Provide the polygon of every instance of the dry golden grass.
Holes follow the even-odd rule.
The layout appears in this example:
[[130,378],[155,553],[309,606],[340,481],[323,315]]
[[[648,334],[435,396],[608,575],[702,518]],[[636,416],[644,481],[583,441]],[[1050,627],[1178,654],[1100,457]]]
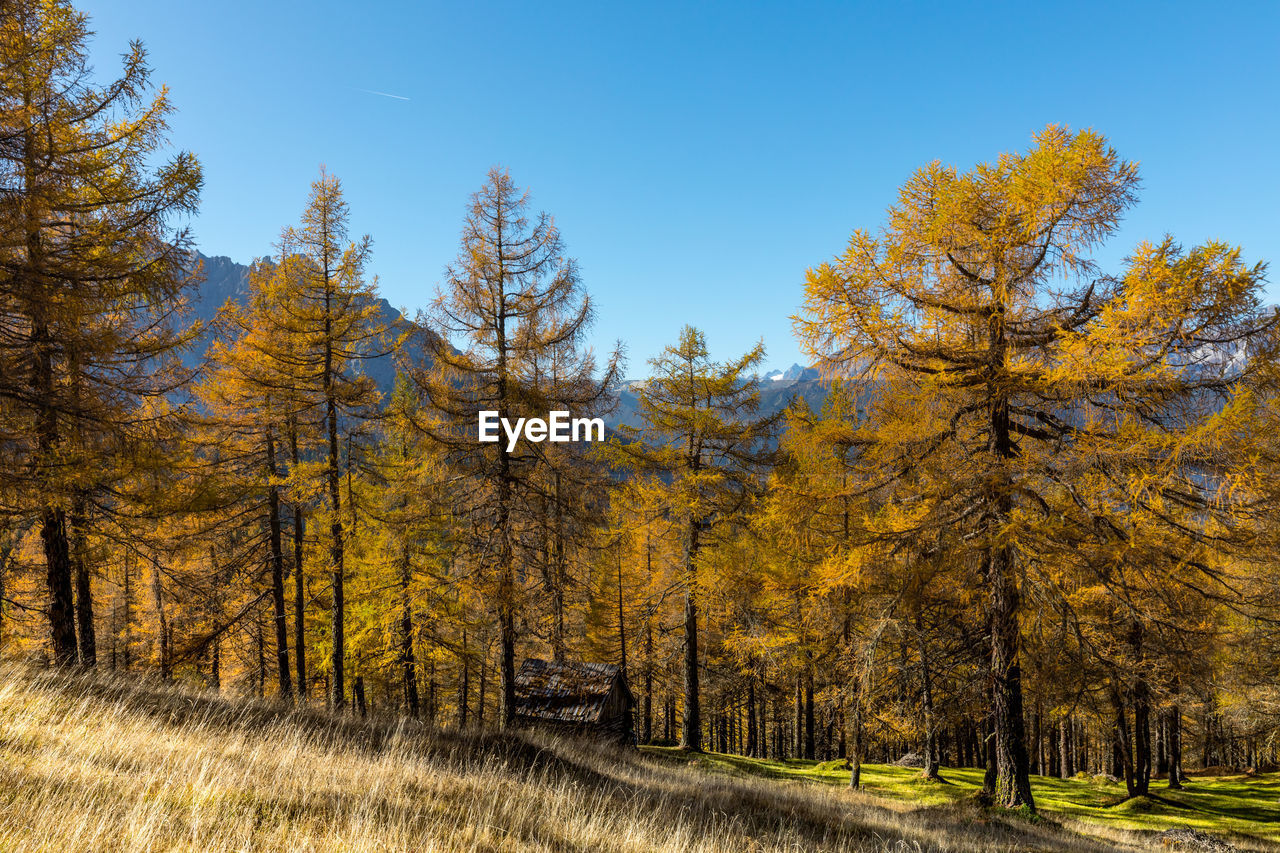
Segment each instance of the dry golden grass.
[[152,684],[9,668],[0,669],[0,851],[333,851],[926,851],[1101,851],[1140,848],[1137,836],[1087,837],[1055,824],[989,815],[970,805],[922,809],[876,800],[840,788],[720,776],[626,752],[526,735],[513,737],[443,734],[403,720],[356,721]]

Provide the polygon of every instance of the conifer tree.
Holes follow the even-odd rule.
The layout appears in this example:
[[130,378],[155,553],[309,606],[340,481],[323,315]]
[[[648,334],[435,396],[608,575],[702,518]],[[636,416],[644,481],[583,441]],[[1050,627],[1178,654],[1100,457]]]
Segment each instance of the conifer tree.
[[[419,685],[422,664],[417,649],[417,638],[422,635],[450,636],[452,625],[445,624],[451,616],[446,586],[447,570],[453,552],[448,501],[442,496],[450,470],[440,462],[440,448],[414,427],[421,403],[409,377],[400,372],[383,418],[382,440],[373,459],[375,498],[370,501],[380,539],[370,555],[371,568],[367,573],[377,612],[385,613],[381,634],[396,636],[399,689],[409,715],[416,717],[432,710]],[[387,602],[386,589],[396,589],[394,599]]]
[[[415,373],[435,416],[421,426],[447,449],[451,463],[470,485],[459,491],[455,513],[484,534],[468,546],[481,588],[499,623],[502,724],[509,725],[513,719],[517,612],[520,606],[519,577],[534,566],[542,536],[536,534],[539,520],[533,509],[534,481],[544,460],[534,445],[524,442],[511,449],[505,440],[485,444],[477,441],[478,411],[496,411],[499,418],[546,417],[548,402],[585,402],[600,398],[616,373],[616,355],[597,380],[591,352],[577,349],[593,319],[592,303],[582,287],[575,261],[567,257],[560,233],[547,213],[529,217],[529,193],[519,190],[508,173],[495,168],[471,201],[463,227],[460,252],[434,302],[422,340],[432,368]],[[558,351],[557,368],[549,377],[545,361]]]
[[[1197,459],[1206,459],[1235,414],[1202,404],[1215,395],[1229,396],[1246,375],[1228,355],[1244,340],[1260,344],[1266,324],[1255,312],[1262,268],[1242,265],[1239,252],[1215,243],[1185,253],[1171,240],[1141,245],[1122,276],[1102,276],[1088,254],[1110,234],[1135,198],[1138,172],[1095,133],[1049,126],[1025,154],[1005,154],[964,174],[936,162],[918,171],[903,188],[881,237],[857,230],[843,255],[808,272],[804,313],[795,322],[804,346],[831,371],[875,377],[882,392],[860,434],[867,482],[880,478],[884,499],[912,509],[912,522],[887,524],[882,536],[917,548],[932,530],[960,529],[982,568],[987,600],[995,739],[996,801],[1007,807],[1032,806],[1020,656],[1023,587],[1041,564],[1080,552],[1081,536],[1118,555],[1126,542],[1123,519],[1139,500],[1151,516],[1178,505],[1163,521],[1176,540],[1192,529],[1178,517],[1212,508]],[[923,460],[929,461],[929,477],[911,477]],[[1266,346],[1250,354],[1265,364]],[[1087,567],[1105,573],[1109,562]]]
[[684,645],[684,707],[681,747],[693,751],[702,750],[702,726],[699,677],[699,557],[717,523],[745,510],[748,498],[760,488],[760,468],[769,458],[767,446],[776,418],[758,417],[759,395],[754,370],[765,356],[762,343],[738,358],[724,363],[712,362],[702,332],[686,325],[677,344],[666,347],[660,355],[650,360],[653,375],[640,388],[638,409],[644,424],[623,431],[631,441],[614,443],[616,457],[639,473],[655,475],[650,484],[664,493],[665,502],[681,523],[683,581],[685,597],[683,625]]
[[[328,558],[331,586],[330,702],[335,709],[345,706],[345,633],[346,527],[341,486],[351,460],[352,437],[363,434],[363,422],[375,415],[380,395],[373,380],[360,369],[363,362],[387,353],[394,332],[383,319],[373,283],[365,280],[365,268],[372,248],[367,235],[354,242],[349,239],[349,211],[338,178],[323,170],[314,183],[299,225],[282,231],[278,267],[269,279],[270,295],[261,305],[269,331],[259,356],[271,363],[267,381],[276,385],[276,404],[284,418],[294,465],[299,461],[294,445],[301,424],[314,422],[322,425],[321,472],[323,509],[328,521]],[[295,535],[301,537],[300,519],[295,511]],[[348,451],[344,460],[344,434]]]
[[[544,443],[531,447],[539,460],[531,484],[539,543],[531,556],[541,571],[549,620],[547,634],[553,660],[564,661],[567,651],[567,622],[570,605],[570,588],[576,581],[574,567],[580,572],[597,545],[594,534],[602,527],[611,484],[600,454],[585,443]],[[620,366],[620,350],[615,351],[604,366],[603,374],[597,378],[595,358],[576,338],[566,338],[530,354],[529,386],[541,401],[538,408],[543,411],[568,411],[576,418],[604,415],[612,404],[610,393],[617,379]]]
[[0,253],[0,295],[3,317],[0,393],[6,400],[5,428],[31,464],[5,465],[4,476],[28,511],[39,518],[49,596],[47,608],[53,659],[63,665],[77,660],[76,619],[72,604],[74,563],[81,594],[82,656],[93,663],[92,616],[84,534],[86,496],[98,478],[124,476],[113,469],[123,458],[120,449],[147,419],[138,413],[140,401],[172,391],[183,379],[165,357],[185,341],[180,322],[184,291],[194,279],[187,231],[173,228],[173,220],[195,212],[201,183],[201,170],[192,154],[180,153],[156,166],[164,147],[170,106],[166,89],[153,90],[144,49],[135,41],[125,55],[121,76],[103,87],[93,84],[88,66],[88,21],[67,3],[18,0],[0,6],[0,178],[4,243]]
[[[269,572],[279,695],[288,700],[293,694],[286,607],[283,498],[289,429],[315,405],[319,396],[293,371],[292,356],[296,340],[278,319],[286,308],[279,302],[290,299],[290,272],[298,267],[295,258],[279,263],[260,258],[250,270],[248,291],[242,304],[233,300],[224,307],[219,324],[222,334],[211,343],[205,377],[197,389],[211,446],[216,447],[217,475],[229,480],[230,495],[245,506],[237,521],[259,512],[264,522],[265,540],[252,549],[261,554]],[[300,632],[296,653],[303,654]],[[294,613],[301,629],[302,613]],[[298,668],[300,679],[306,670]],[[282,254],[290,254],[284,244]]]

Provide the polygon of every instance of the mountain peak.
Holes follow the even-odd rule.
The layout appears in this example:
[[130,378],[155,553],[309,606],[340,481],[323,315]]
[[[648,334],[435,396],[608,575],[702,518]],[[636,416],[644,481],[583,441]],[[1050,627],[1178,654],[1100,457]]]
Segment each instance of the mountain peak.
[[820,378],[820,371],[814,367],[806,367],[796,363],[786,370],[782,375],[781,379],[798,381],[803,380],[812,380]]

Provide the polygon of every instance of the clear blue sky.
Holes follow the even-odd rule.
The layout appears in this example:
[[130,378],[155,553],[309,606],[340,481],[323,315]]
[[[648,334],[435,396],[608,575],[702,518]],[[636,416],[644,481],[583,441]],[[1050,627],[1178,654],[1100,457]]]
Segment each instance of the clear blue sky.
[[296,221],[321,162],[344,180],[355,231],[374,236],[373,269],[388,300],[411,310],[426,305],[456,247],[464,205],[491,165],[504,165],[556,219],[598,305],[597,346],[624,339],[634,374],[688,322],[704,328],[716,357],[734,356],[764,337],[770,368],[801,360],[787,318],[799,308],[804,271],[841,250],[854,227],[878,228],[897,188],[913,169],[935,158],[964,167],[1026,145],[1032,132],[1053,121],[1102,131],[1124,157],[1141,161],[1143,199],[1106,255],[1117,262],[1135,242],[1170,232],[1187,244],[1218,237],[1244,246],[1246,258],[1279,260],[1280,3],[1010,4],[832,3],[455,3],[79,0],[96,30],[95,65],[105,75],[130,38],[141,38],[180,111],[172,122],[174,144],[196,151],[205,166],[206,192],[195,228],[200,249],[244,262],[268,252],[281,226]]

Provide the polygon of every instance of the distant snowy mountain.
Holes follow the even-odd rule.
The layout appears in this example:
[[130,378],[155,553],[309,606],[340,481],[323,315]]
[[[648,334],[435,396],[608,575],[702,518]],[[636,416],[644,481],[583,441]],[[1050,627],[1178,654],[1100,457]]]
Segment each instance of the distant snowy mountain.
[[806,367],[799,364],[793,364],[783,375],[782,379],[798,381],[815,380],[820,377],[820,371],[814,367]]
[[799,364],[794,364],[785,370],[777,369],[771,370],[759,377],[762,380],[774,382],[787,382],[819,379],[820,371],[814,367],[806,367]]
[[[820,411],[830,389],[829,384],[820,380],[816,369],[795,366],[787,371],[774,370],[757,377],[760,400],[759,414],[768,415],[783,411],[795,398],[800,398],[814,411]],[[641,425],[639,413],[639,393],[646,379],[621,380],[614,388],[616,403],[614,410],[605,416],[606,425],[612,430],[622,425],[637,427]]]

